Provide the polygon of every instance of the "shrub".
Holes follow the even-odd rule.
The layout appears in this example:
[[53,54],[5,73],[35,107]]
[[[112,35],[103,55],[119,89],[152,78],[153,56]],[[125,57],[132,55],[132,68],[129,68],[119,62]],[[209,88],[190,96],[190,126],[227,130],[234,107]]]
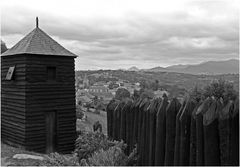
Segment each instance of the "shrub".
[[77,155],[79,159],[79,161],[82,159],[86,159],[90,157],[94,152],[99,150],[101,149],[106,150],[110,147],[115,145],[117,143],[112,141],[107,140],[107,138],[104,134],[97,132],[83,132],[77,139],[75,145],[75,151],[74,151]]
[[82,111],[80,106],[77,106],[76,109],[76,115],[77,119],[82,119],[84,115],[84,112]]
[[204,100],[203,95],[203,90],[201,89],[196,85],[192,90],[190,90],[189,94],[190,98],[195,100],[197,102],[201,101],[203,98]]
[[44,160],[43,164],[40,165],[43,166],[41,165],[45,166],[79,166],[79,164],[77,156],[75,154],[71,155],[63,155],[56,153],[51,153],[50,155],[45,157],[46,160]]
[[115,99],[120,100],[121,100],[128,97],[129,98],[130,97],[130,93],[127,89],[123,88],[118,88],[116,92]]
[[138,99],[140,96],[140,91],[139,91],[135,89],[134,88],[134,92],[132,96],[133,99]]
[[129,155],[127,159],[127,166],[136,166],[137,164],[138,158],[139,158],[137,150],[137,144],[135,147]]
[[104,134],[97,132],[82,132],[81,137],[80,135],[76,141],[76,147],[74,153],[70,155],[63,155],[56,153],[52,153],[46,157],[44,161],[41,165],[46,166],[119,166],[132,165],[136,165],[137,159],[137,149],[135,148],[131,154],[127,157],[124,153],[126,146],[123,141],[119,142],[120,141],[112,141],[108,140]]
[[140,96],[141,99],[148,98],[152,99],[153,97],[154,99],[154,94],[152,90],[148,89],[143,89],[145,90],[140,90],[141,93]]
[[225,101],[223,102],[227,102],[229,100],[235,100],[237,96],[238,93],[234,90],[233,84],[222,79],[218,79],[220,80],[213,80],[211,84],[206,86],[204,89],[204,93],[203,93],[205,97],[209,97],[213,96],[218,99],[222,98]]
[[84,112],[82,111],[77,111],[76,115],[77,119],[82,119],[84,115]]
[[85,161],[89,166],[123,166],[127,165],[127,157],[124,153],[123,151],[126,147],[126,145],[122,142],[120,142],[115,145],[116,146],[111,147],[107,150],[101,149],[93,154],[92,157],[88,158],[88,160],[87,162]]

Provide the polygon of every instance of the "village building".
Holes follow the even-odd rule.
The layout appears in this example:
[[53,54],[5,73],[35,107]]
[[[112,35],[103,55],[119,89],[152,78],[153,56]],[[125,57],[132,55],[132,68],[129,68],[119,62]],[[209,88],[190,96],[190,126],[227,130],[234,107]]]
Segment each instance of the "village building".
[[2,142],[28,150],[46,153],[54,152],[69,153],[74,150],[74,145],[76,137],[76,112],[75,89],[75,81],[74,60],[77,56],[60,45],[42,30],[38,27],[38,19],[36,19],[36,28],[27,35],[10,49],[2,54],[1,59],[1,136]]
[[104,93],[109,92],[108,88],[104,86],[90,86],[88,90],[89,93]]
[[83,81],[83,86],[84,88],[88,88],[89,86],[89,80],[86,74],[85,75]]
[[105,104],[109,103],[112,98],[114,97],[107,87],[103,86],[92,86],[88,89],[88,93],[92,95],[97,97]]

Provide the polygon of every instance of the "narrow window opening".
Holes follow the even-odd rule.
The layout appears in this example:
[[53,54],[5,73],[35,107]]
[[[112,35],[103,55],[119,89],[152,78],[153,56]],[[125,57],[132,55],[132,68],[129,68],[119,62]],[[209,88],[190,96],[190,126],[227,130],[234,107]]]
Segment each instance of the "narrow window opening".
[[15,66],[11,66],[13,67],[9,67],[7,74],[5,79],[8,80],[12,80],[13,79],[14,69],[15,71]]
[[56,80],[56,67],[50,66],[48,67],[47,68],[47,79],[48,81],[52,81]]

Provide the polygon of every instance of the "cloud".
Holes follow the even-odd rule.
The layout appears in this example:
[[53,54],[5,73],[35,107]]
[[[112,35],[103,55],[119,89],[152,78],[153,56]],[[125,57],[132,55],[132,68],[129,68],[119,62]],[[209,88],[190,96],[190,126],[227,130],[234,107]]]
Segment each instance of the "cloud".
[[40,20],[40,27],[62,45],[79,56],[76,61],[76,69],[114,68],[112,69],[127,68],[134,65],[143,68],[147,68],[155,66],[165,66],[175,64],[197,63],[210,60],[220,60],[234,58],[238,58],[239,48],[239,26],[237,1],[211,1],[207,0],[201,1],[196,0],[172,1],[158,1],[152,0],[148,1],[122,0],[121,1],[115,0],[100,2],[94,0],[86,1],[60,1],[34,1],[24,0],[20,2],[12,0],[7,1],[5,0],[2,7],[2,24],[1,28],[2,38],[6,43],[7,46],[12,46],[35,27],[35,16],[39,16]]
[[222,40],[217,38],[218,37],[208,37],[194,38],[174,37],[170,37],[169,39],[163,42],[164,43],[172,45],[174,47],[186,49],[187,48],[199,49],[216,48],[221,48],[226,46],[225,41]]

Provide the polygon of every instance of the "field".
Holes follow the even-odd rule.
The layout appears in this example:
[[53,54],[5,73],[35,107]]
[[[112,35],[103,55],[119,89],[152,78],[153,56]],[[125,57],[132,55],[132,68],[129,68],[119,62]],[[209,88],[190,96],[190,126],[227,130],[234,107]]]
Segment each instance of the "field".
[[102,111],[100,111],[100,114],[96,114],[92,112],[84,112],[84,113],[86,116],[87,117],[86,120],[82,120],[78,119],[77,122],[77,130],[93,131],[93,124],[97,121],[99,121],[102,125],[102,129],[104,134],[107,134],[107,116],[106,112]]

